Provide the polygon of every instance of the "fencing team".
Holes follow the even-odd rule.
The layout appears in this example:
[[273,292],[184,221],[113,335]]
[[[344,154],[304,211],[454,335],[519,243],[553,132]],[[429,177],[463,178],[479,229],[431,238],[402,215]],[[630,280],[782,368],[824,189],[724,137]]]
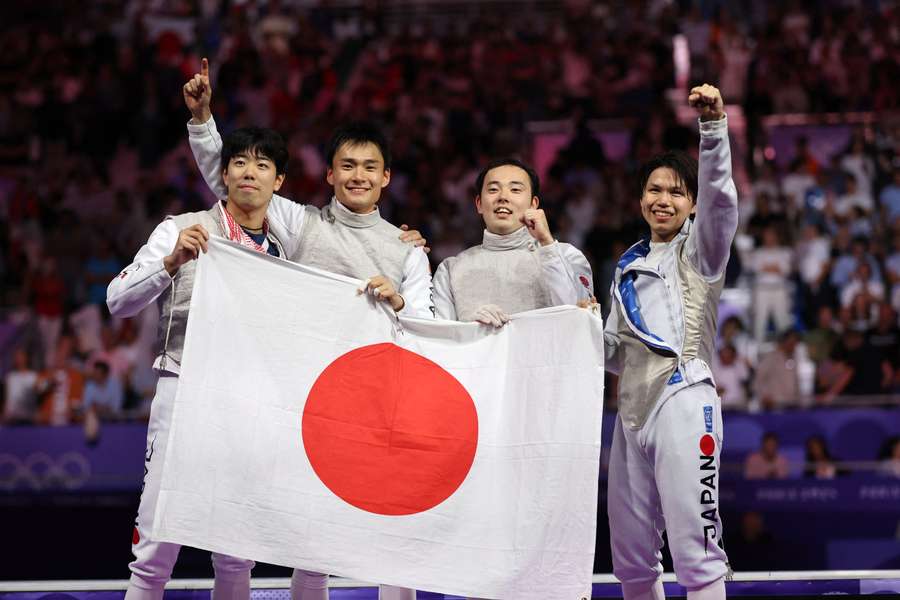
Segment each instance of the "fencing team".
[[[480,322],[489,327],[502,327],[513,313],[569,303],[590,307],[594,294],[591,267],[581,251],[554,238],[540,204],[540,181],[534,169],[516,158],[495,159],[484,166],[477,178],[474,207],[484,220],[483,242],[441,262],[432,279],[419,232],[399,229],[381,217],[376,203],[390,182],[391,156],[389,140],[377,126],[364,122],[349,123],[335,131],[327,148],[326,180],[334,188],[331,202],[321,209],[277,196],[285,177],[288,154],[284,141],[272,130],[248,126],[221,137],[211,113],[212,88],[205,58],[200,72],[184,85],[184,99],[192,117],[187,126],[190,146],[205,181],[219,200],[210,210],[171,216],[160,223],[129,265],[108,286],[107,301],[112,314],[130,317],[155,301],[159,306],[158,342],[160,351],[154,365],[160,376],[151,408],[143,488],[132,540],[134,557],[126,600],[160,600],[177,558],[179,546],[150,539],[177,385],[196,260],[213,234],[261,252],[365,281],[361,292],[369,293],[401,315]],[[605,328],[606,369],[619,375],[619,405],[609,466],[608,510],[614,571],[626,599],[663,598],[661,557],[662,533],[666,531],[677,578],[693,599],[725,598],[724,579],[729,572],[718,508],[719,461],[722,444],[721,408],[710,369],[716,331],[716,309],[738,217],[724,104],[717,88],[705,85],[692,89],[686,101],[698,111],[700,136],[699,162],[682,152],[666,152],[644,164],[634,191],[650,231],[619,258],[611,291],[613,303]],[[252,560],[213,553],[214,600],[249,600]],[[296,569],[291,579],[293,600],[327,600],[327,575]],[[416,591],[382,584],[378,595],[383,600],[414,600]]]

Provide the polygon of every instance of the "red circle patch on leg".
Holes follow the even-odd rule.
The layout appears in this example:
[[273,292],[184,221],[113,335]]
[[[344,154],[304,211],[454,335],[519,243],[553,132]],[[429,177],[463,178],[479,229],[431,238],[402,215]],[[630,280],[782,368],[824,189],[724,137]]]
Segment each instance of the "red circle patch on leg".
[[715,442],[713,438],[710,434],[705,434],[700,441],[700,450],[703,456],[710,456],[714,454],[715,448]]
[[314,471],[326,487],[343,500],[360,509],[383,515],[406,515],[428,510],[448,498],[462,484],[472,465],[477,445],[478,420],[474,402],[466,390],[452,375],[430,360],[390,343],[362,347],[340,356],[322,372],[310,390],[302,416],[302,433],[304,448]]

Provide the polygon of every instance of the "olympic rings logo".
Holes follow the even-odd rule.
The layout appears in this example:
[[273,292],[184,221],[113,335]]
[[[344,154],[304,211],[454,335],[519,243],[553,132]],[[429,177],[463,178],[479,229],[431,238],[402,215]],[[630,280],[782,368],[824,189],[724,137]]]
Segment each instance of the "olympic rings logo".
[[55,459],[43,452],[32,453],[23,458],[9,453],[0,453],[0,490],[6,491],[19,490],[26,488],[37,491],[56,489],[74,490],[83,487],[91,476],[91,466],[89,460],[80,453],[69,451]]

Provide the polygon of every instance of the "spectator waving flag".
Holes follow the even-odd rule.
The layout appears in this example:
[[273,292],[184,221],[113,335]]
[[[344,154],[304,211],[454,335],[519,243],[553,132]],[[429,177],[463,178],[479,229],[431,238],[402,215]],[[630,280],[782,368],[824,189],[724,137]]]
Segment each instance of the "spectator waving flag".
[[355,293],[360,282],[250,252],[231,243],[213,238],[197,269],[181,375],[156,517],[155,538],[271,563],[426,590],[494,598],[536,599],[589,597],[594,547],[603,386],[603,341],[601,320],[584,309],[561,307],[520,314],[500,331],[474,324],[396,318],[368,296]]

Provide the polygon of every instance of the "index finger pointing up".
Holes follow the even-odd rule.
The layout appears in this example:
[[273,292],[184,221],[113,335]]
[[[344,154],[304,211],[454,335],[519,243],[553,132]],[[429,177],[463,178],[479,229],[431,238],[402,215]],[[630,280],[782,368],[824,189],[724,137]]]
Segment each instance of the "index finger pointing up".
[[209,76],[209,66],[208,59],[204,57],[201,61],[201,74],[204,78]]

